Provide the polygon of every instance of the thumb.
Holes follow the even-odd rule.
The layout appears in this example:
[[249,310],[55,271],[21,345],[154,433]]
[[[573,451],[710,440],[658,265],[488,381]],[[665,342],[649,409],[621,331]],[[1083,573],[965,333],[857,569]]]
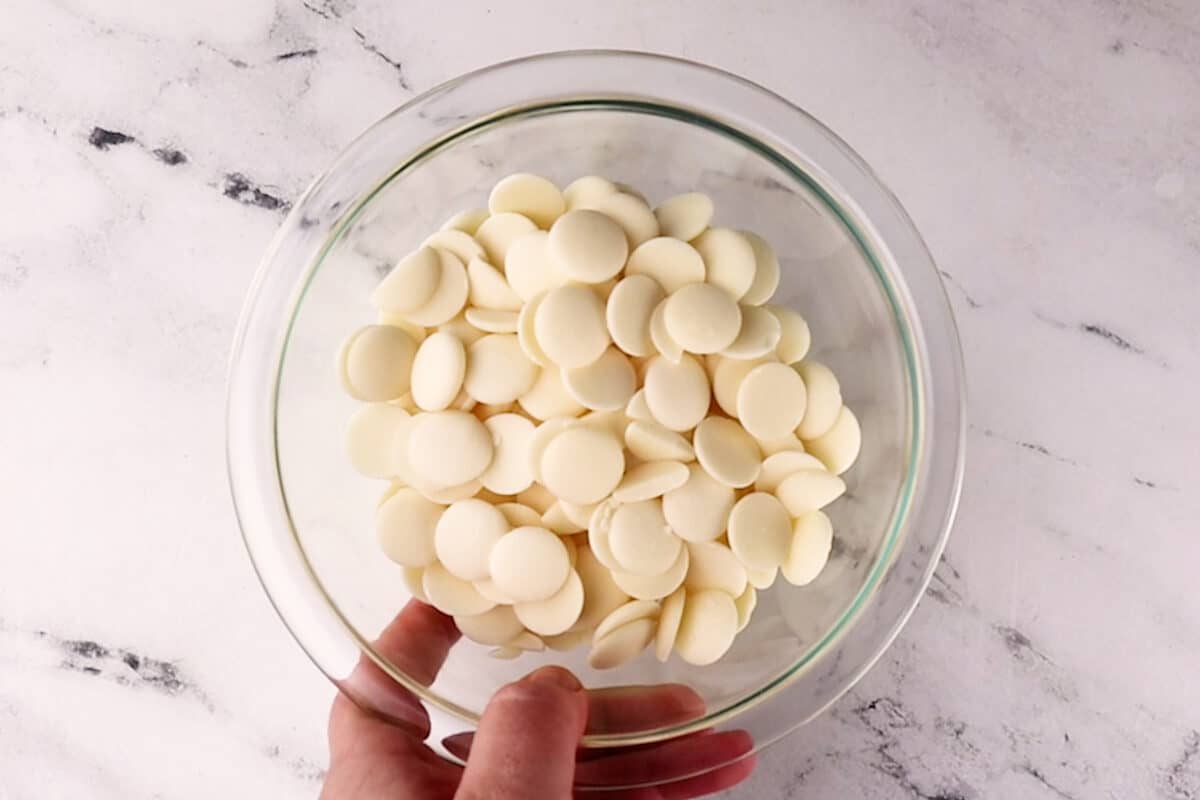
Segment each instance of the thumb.
[[569,671],[556,667],[545,667],[501,689],[490,701],[482,717],[456,798],[460,800],[515,800],[533,797],[557,800],[572,797],[576,750],[586,725],[587,699],[580,683]]

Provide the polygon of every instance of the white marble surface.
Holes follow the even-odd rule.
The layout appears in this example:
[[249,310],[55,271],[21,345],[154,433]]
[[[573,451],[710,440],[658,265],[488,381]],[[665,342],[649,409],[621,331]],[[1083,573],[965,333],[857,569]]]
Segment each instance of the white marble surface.
[[356,132],[414,93],[467,69],[534,51],[587,46],[641,48],[701,59],[743,74],[796,100],[844,136],[876,167],[909,209],[946,274],[965,345],[970,385],[969,471],[958,527],[926,600],[882,663],[828,715],[769,750],[743,796],[814,798],[1200,798],[1200,494],[1190,485],[1200,468],[1200,6],[1192,0],[742,2],[559,4],[550,18],[536,2],[475,3],[452,15],[446,3],[336,0],[0,0],[0,602],[0,798],[314,797],[325,764],[323,720],[331,691],[277,622],[251,573],[231,515],[223,471],[222,372],[241,297],[284,208]]

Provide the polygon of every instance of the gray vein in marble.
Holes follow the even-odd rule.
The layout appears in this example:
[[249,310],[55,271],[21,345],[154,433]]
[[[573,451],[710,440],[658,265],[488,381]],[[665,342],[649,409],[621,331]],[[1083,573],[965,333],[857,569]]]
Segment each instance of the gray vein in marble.
[[315,57],[318,53],[316,47],[285,52],[274,56],[273,60],[277,62],[295,59],[305,59]]
[[397,75],[399,84],[403,89],[411,91],[411,87],[407,80],[402,63],[393,59],[383,52],[378,46],[371,42],[368,38],[358,27],[352,26],[352,30],[357,38],[360,45],[367,52],[372,54],[393,68]]
[[983,304],[974,298],[954,275],[943,269],[938,269],[941,276],[952,286],[959,291],[970,308],[976,309],[982,308]]
[[1028,763],[1024,763],[1016,767],[1017,771],[1027,775],[1043,786],[1055,795],[1063,800],[1077,800],[1075,796],[1065,791],[1048,780],[1044,774],[1040,770]]
[[123,686],[149,689],[173,697],[190,695],[211,712],[216,709],[203,690],[172,661],[152,658],[125,648],[113,647],[90,640],[61,638],[41,630],[32,632],[34,637],[48,642],[60,651],[62,659],[59,665],[62,669],[109,680]]
[[1077,461],[1057,454],[1040,444],[1011,438],[1000,434],[990,429],[982,429],[981,431],[984,436],[1006,442],[1046,457],[1051,458],[1058,462],[1075,466],[1080,465]]
[[1196,800],[1200,795],[1200,735],[1200,731],[1192,730],[1185,738],[1182,755],[1167,768],[1165,775],[1166,789],[1172,794],[1168,795],[1175,800]]
[[291,202],[267,190],[275,188],[257,185],[243,173],[234,172],[225,174],[222,189],[223,195],[245,205],[254,206],[268,210],[285,212],[291,208]]

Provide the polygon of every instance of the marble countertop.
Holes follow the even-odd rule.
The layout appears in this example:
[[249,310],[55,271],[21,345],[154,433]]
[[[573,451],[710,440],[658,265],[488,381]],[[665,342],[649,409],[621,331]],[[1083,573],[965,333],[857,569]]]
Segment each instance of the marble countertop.
[[259,256],[291,201],[357,132],[412,95],[462,71],[530,52],[594,45],[646,49],[699,59],[742,74],[794,99],[846,138],[879,172],[910,211],[942,267],[962,333],[971,390],[967,478],[958,526],[923,604],[881,663],[827,715],[768,750],[742,797],[963,799],[1200,798],[1200,494],[1188,486],[1200,467],[1200,5],[1188,0],[1053,0],[1041,3],[862,0],[824,4],[616,1],[546,17],[532,0],[485,4],[448,16],[444,3],[335,0],[214,0],[168,3],[97,0],[5,0],[0,17],[0,617],[0,798],[315,797],[325,762],[324,719],[332,691],[279,624],[251,572],[232,517],[223,469],[223,369],[240,302]]

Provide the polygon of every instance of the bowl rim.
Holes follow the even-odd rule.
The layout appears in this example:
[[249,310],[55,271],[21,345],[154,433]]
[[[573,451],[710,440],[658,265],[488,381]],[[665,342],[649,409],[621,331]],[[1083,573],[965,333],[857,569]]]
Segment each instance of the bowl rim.
[[[234,342],[227,400],[227,459],[235,510],[251,560],[271,602],[302,648],[336,684],[335,673],[314,653],[310,636],[301,635],[292,604],[283,600],[272,557],[264,558],[262,543],[255,541],[255,514],[247,513],[263,483],[246,479],[245,443],[234,439],[247,426],[237,424],[244,392],[250,383],[261,384],[239,367],[253,332],[257,303],[284,241],[304,220],[303,211],[327,179],[336,173],[387,124],[474,80],[557,61],[571,61],[573,71],[614,58],[684,73],[688,79],[715,81],[766,100],[776,113],[783,110],[828,146],[827,158],[798,171],[796,159],[780,156],[790,172],[807,182],[838,215],[880,277],[906,344],[905,353],[919,362],[908,366],[914,379],[913,440],[904,500],[912,499],[920,485],[922,459],[927,469],[936,458],[942,501],[936,539],[927,544],[923,569],[890,629],[874,645],[872,653],[815,712],[781,727],[773,723],[776,735],[755,736],[755,750],[769,744],[828,708],[864,675],[885,652],[913,612],[931,578],[952,526],[960,494],[965,454],[965,388],[960,347],[950,305],[932,257],[908,215],[885,185],[852,149],[816,119],[782,97],[740,77],[695,62],[634,51],[590,50],[540,54],[484,67],[441,84],[398,107],[357,137],[297,201],[264,255],[249,292]],[[738,718],[798,677],[806,661],[814,661],[854,628],[853,622],[872,599],[906,539],[903,523],[911,522],[908,508],[893,513],[893,532],[855,599],[820,643],[811,647],[805,657],[755,692],[698,721],[654,731],[653,735],[606,735],[585,737],[588,746],[616,746],[670,738],[695,729]],[[325,242],[330,246],[364,203],[393,177],[432,150],[443,147],[477,127],[497,123],[508,116],[606,103],[630,111],[628,95],[604,98],[590,96],[516,104],[468,120],[427,141],[419,151],[396,161],[401,165],[341,212]],[[395,679],[434,706],[474,725],[479,719],[417,685],[378,654],[341,613],[302,554],[308,575],[359,650]],[[655,94],[657,109],[672,108],[703,124],[720,126],[725,108],[703,111]],[[940,389],[939,410],[944,415],[940,441],[925,442],[925,393]],[[726,125],[745,145],[779,138],[767,128],[754,137],[744,133],[746,119],[741,126]],[[936,385],[920,370],[929,368],[931,347],[937,348],[938,374],[952,378]],[[851,176],[859,180],[858,192],[829,195],[823,189],[842,187]],[[323,250],[300,272],[305,286],[325,255]],[[915,276],[926,279],[922,296],[914,298],[909,285]],[[896,261],[886,275],[875,257],[881,253]],[[899,239],[908,255],[902,270],[896,255]],[[287,338],[278,349],[278,364],[283,364]],[[280,467],[274,447],[271,455],[277,479]],[[294,313],[303,295],[303,287],[290,305]],[[938,337],[923,336],[926,327]]]

